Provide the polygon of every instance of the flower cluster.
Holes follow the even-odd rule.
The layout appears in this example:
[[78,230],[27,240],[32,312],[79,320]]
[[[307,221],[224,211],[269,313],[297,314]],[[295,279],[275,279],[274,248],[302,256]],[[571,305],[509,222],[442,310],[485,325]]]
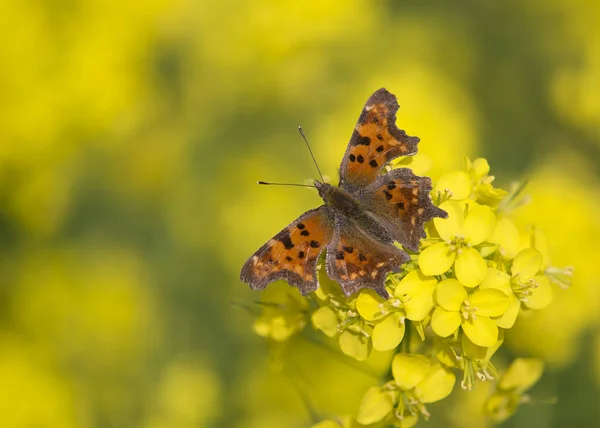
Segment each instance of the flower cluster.
[[[391,367],[393,379],[367,390],[355,420],[343,425],[333,421],[321,422],[318,426],[345,426],[378,424],[405,427],[414,425],[420,417],[429,418],[426,404],[443,399],[451,393],[458,373],[462,389],[472,390],[477,382],[498,380],[499,370],[490,359],[502,345],[505,331],[511,329],[522,312],[546,308],[553,299],[553,283],[562,287],[569,286],[572,268],[560,269],[549,265],[547,244],[541,231],[534,227],[524,233],[518,230],[508,215],[523,202],[519,197],[522,187],[516,186],[510,191],[494,187],[487,160],[481,158],[473,161],[467,159],[465,170],[451,172],[440,177],[431,194],[433,202],[448,213],[448,219],[436,218],[426,226],[427,238],[421,241],[420,252],[413,254],[401,273],[389,276],[386,286],[392,298],[385,300],[370,290],[363,290],[357,295],[346,298],[337,285],[321,275],[321,287],[310,299],[311,305],[295,302],[296,315],[290,315],[289,310],[271,316],[275,325],[264,327],[265,317],[259,318],[263,326],[258,330],[272,332],[294,319],[295,324],[286,328],[290,334],[301,330],[309,318],[313,327],[338,342],[341,352],[359,361],[367,359],[372,351],[396,351]],[[488,400],[485,410],[490,418],[497,421],[507,419],[524,399],[523,392],[541,377],[543,365],[540,361],[517,359],[499,381],[494,395]]]

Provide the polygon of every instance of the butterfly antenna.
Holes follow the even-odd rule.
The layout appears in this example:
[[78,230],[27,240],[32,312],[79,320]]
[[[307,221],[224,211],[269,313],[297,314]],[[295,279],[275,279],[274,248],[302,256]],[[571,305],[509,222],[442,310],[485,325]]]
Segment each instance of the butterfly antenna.
[[325,181],[318,165],[315,158],[311,148],[308,142],[303,130],[301,126],[298,127],[300,133],[304,140],[307,146],[314,163],[322,181],[322,182],[326,182]]
[[264,185],[268,185],[287,186],[306,187],[314,188],[316,186],[312,185],[303,184],[289,183],[280,183],[270,182],[258,181],[257,184]]

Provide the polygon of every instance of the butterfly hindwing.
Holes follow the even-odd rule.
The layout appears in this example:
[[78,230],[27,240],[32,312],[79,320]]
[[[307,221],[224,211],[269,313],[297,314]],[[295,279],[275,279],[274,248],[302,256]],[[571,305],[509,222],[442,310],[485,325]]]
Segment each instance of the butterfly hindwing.
[[240,278],[244,282],[248,283],[252,289],[264,289],[269,283],[279,279],[284,279],[290,284],[295,286],[304,294],[314,291],[318,288],[318,281],[316,271],[316,266],[320,253],[324,250],[331,239],[333,228],[333,218],[326,206],[322,206],[305,213],[261,247],[257,252],[248,259],[242,269]]
[[372,213],[387,230],[393,239],[412,251],[418,251],[420,239],[425,238],[424,224],[435,217],[447,218],[447,213],[432,204],[429,194],[432,188],[431,180],[427,177],[421,177],[414,175],[410,169],[404,168],[399,168],[377,178],[377,180],[360,192],[361,199]]
[[374,290],[384,298],[390,298],[385,286],[386,273],[391,272],[400,272],[402,264],[409,260],[409,256],[403,251],[388,243],[383,242],[367,235],[362,231],[351,221],[343,217],[337,217],[332,239],[327,248],[326,265],[328,276],[339,283],[344,293],[348,296],[363,288],[369,288]]
[[396,113],[399,107],[396,97],[383,88],[375,92],[367,101],[359,118],[342,161],[340,169],[340,186],[350,191],[366,186],[377,178],[382,168],[391,160],[399,156],[415,155],[419,138],[409,136],[402,130],[398,129],[396,125]]

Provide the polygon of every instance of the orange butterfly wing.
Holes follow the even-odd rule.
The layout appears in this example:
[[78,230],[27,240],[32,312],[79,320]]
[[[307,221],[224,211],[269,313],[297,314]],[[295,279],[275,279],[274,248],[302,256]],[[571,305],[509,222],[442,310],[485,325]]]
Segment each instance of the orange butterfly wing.
[[390,161],[399,156],[414,155],[417,151],[418,137],[408,136],[404,131],[397,128],[396,123],[396,113],[399,107],[396,97],[383,88],[375,92],[367,101],[359,118],[342,161],[340,169],[340,186],[350,191],[363,187],[373,182],[379,175],[382,168]]
[[384,298],[390,298],[385,286],[385,280],[388,272],[400,272],[402,264],[406,263],[410,258],[405,252],[389,243],[373,238],[365,233],[345,217],[337,217],[335,230],[330,244],[327,248],[326,265],[328,276],[340,284],[344,293],[348,296],[363,288],[371,288]]
[[333,227],[333,216],[324,205],[305,213],[261,247],[257,252],[248,259],[242,269],[240,277],[242,281],[248,283],[252,289],[263,289],[270,283],[279,279],[284,279],[290,284],[295,286],[304,294],[314,291],[319,287],[316,268],[319,256],[331,239]]
[[361,200],[368,206],[370,211],[385,228],[393,239],[412,251],[418,251],[420,239],[425,238],[424,224],[435,217],[447,218],[447,212],[434,206],[429,196],[432,186],[431,180],[427,177],[421,177],[414,175],[410,169],[404,168],[399,168],[379,177],[361,193]]

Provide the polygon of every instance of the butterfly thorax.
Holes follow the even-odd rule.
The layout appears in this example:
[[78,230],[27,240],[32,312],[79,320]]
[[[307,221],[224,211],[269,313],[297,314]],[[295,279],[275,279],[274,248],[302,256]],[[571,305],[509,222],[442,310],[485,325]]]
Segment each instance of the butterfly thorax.
[[318,190],[320,195],[328,207],[351,218],[354,217],[362,212],[361,205],[358,199],[344,189],[333,186],[327,183],[322,183],[318,181],[315,181],[315,186]]
[[315,186],[319,192],[319,195],[323,198],[325,205],[338,215],[338,222],[345,223],[352,222],[360,229],[384,242],[392,242],[393,240],[390,235],[386,230],[374,217],[370,215],[368,209],[352,194],[342,188],[333,186],[327,183],[315,181]]

